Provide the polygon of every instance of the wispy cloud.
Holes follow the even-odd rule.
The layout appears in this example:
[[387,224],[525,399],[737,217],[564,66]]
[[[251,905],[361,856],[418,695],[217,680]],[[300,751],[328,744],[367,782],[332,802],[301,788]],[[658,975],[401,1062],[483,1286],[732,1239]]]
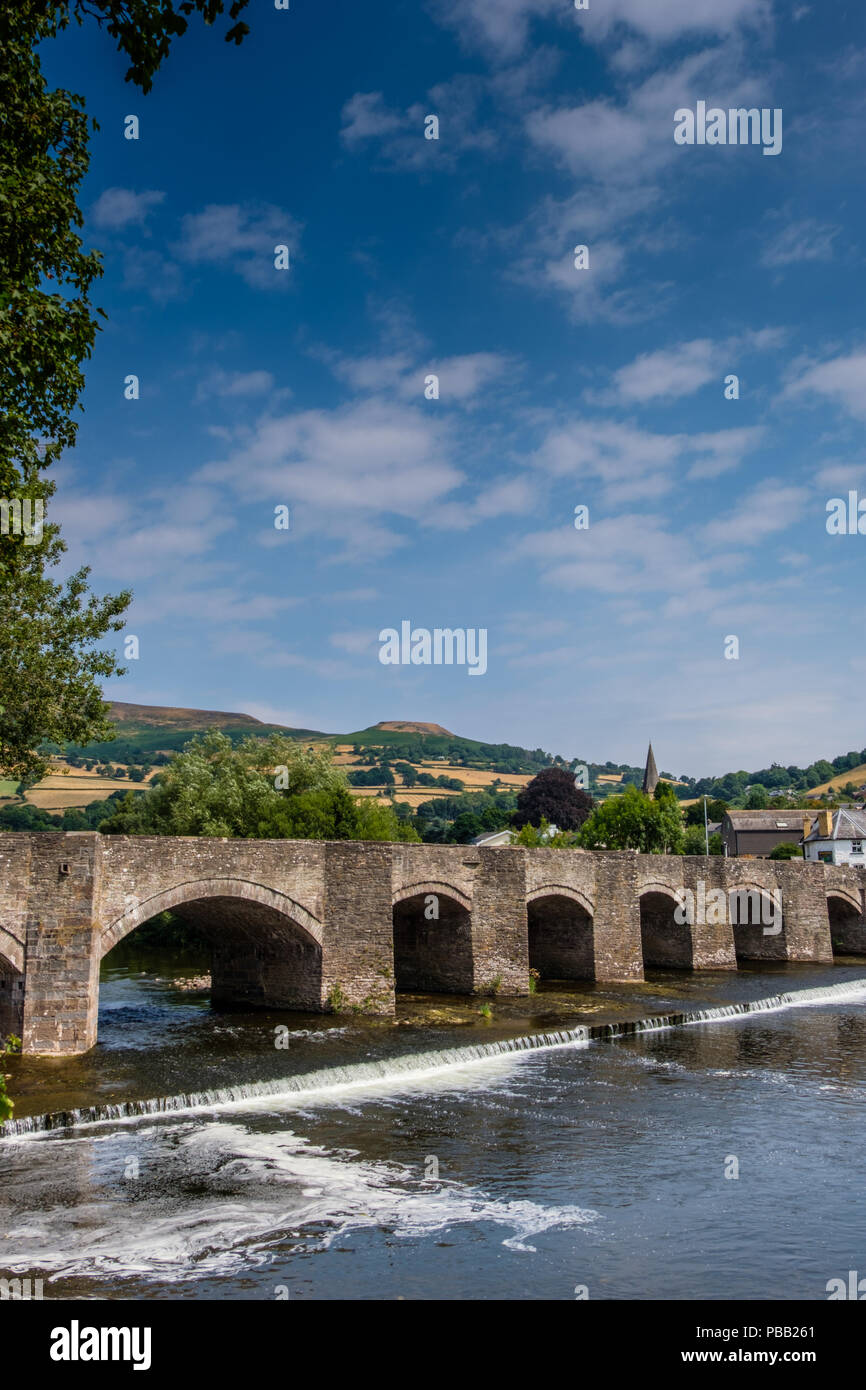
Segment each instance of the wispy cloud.
[[284,289],[291,283],[291,271],[277,271],[274,265],[275,245],[287,245],[292,259],[297,255],[302,226],[290,215],[273,204],[210,204],[198,213],[188,214],[182,218],[180,239],[172,246],[173,254],[190,265],[219,267],[236,272],[251,286],[258,289]]
[[122,187],[112,187],[104,191],[91,207],[90,216],[95,227],[111,231],[124,230],[135,225],[143,227],[150,212],[164,202],[166,193],[156,190],[149,190],[138,193]]

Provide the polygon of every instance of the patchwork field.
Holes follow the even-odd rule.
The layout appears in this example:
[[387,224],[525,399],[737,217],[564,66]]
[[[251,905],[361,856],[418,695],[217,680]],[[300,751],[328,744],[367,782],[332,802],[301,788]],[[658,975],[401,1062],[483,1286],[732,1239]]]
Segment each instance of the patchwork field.
[[[50,812],[60,812],[70,807],[80,808],[107,797],[114,791],[127,791],[135,787],[144,787],[153,774],[149,775],[144,782],[134,783],[125,778],[111,778],[99,776],[96,772],[77,768],[62,772],[66,764],[56,763],[57,770],[52,772],[26,794],[25,800],[35,807]],[[14,804],[18,799],[14,794],[17,783],[5,781],[0,783],[0,805]]]

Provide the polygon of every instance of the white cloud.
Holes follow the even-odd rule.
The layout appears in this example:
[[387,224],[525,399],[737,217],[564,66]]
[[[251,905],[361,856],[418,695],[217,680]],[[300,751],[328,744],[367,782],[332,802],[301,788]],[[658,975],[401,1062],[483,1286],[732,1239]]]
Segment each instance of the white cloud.
[[266,370],[255,370],[247,372],[227,372],[218,368],[200,382],[195,395],[195,402],[213,401],[217,397],[246,399],[271,392],[274,387],[274,376]]
[[675,399],[692,394],[719,375],[721,347],[707,338],[684,343],[673,349],[665,349],[643,354],[614,374],[614,386],[619,398],[627,402],[643,403],[659,399]]
[[[627,323],[657,315],[672,286],[654,283],[649,269],[653,253],[675,250],[680,229],[674,220],[650,232],[651,217],[662,204],[665,181],[692,151],[679,148],[673,140],[675,110],[718,92],[726,103],[751,104],[761,88],[744,72],[740,47],[733,42],[687,55],[673,67],[660,69],[639,83],[629,82],[622,99],[601,97],[576,105],[539,107],[524,114],[525,133],[538,152],[582,185],[580,192],[561,200],[547,197],[512,236],[516,251],[512,276],[538,288],[560,294],[571,318],[583,322],[598,320]],[[590,269],[575,269],[572,248],[580,243],[590,247]],[[627,286],[621,283],[637,261],[638,269]],[[709,177],[707,165],[697,176]]]
[[[67,558],[77,564],[84,558],[102,575],[124,583],[163,576],[169,566],[194,572],[222,536],[236,525],[233,514],[216,491],[184,483],[153,494],[143,493],[138,504],[108,492],[97,492],[80,483],[78,474],[69,473],[59,488],[51,507],[52,516],[60,522],[69,550]],[[178,573],[177,590],[181,591],[186,581]]]
[[[469,150],[488,151],[497,143],[492,131],[478,125],[478,107],[485,90],[485,84],[479,76],[463,74],[431,87],[424,102],[415,102],[404,111],[386,106],[383,92],[357,92],[343,105],[341,139],[348,149],[359,149],[374,141],[378,144],[380,156],[387,167],[406,169],[453,167],[456,155]],[[425,138],[425,121],[430,114],[439,119],[439,139]]]
[[866,351],[858,351],[833,358],[805,369],[786,388],[784,396],[816,395],[832,401],[859,419],[866,419]]
[[812,261],[826,261],[832,259],[834,252],[834,241],[841,229],[828,224],[823,224],[814,219],[804,219],[785,226],[763,250],[761,257],[762,264],[769,267],[778,267]]
[[[761,437],[760,429],[752,427],[695,434],[663,434],[637,428],[630,424],[607,419],[579,418],[552,428],[531,460],[535,465],[557,477],[569,477],[578,482],[601,481],[605,501],[620,504],[659,497],[672,489],[678,466],[689,464],[691,477],[713,476],[737,466],[745,454],[757,445]],[[589,502],[587,497],[575,497],[576,502]]]
[[553,16],[562,11],[562,0],[498,0],[494,4],[487,0],[433,0],[432,9],[435,16],[444,24],[455,29],[468,47],[476,47],[501,60],[510,60],[518,57],[525,47],[529,36],[531,21],[537,18]]
[[432,0],[433,14],[444,24],[456,30],[466,47],[479,49],[502,63],[514,60],[526,49],[535,22],[547,19],[560,20],[564,26],[587,37],[591,42],[602,42],[619,33],[634,34],[654,44],[669,44],[685,36],[725,37],[746,28],[765,28],[771,20],[771,0],[602,0],[591,0],[590,9],[577,12],[568,0],[454,0]]
[[637,513],[593,520],[588,530],[578,532],[566,527],[529,534],[515,549],[516,558],[535,558],[546,581],[566,590],[593,590],[611,596],[630,598],[636,594],[678,594],[682,589],[693,595],[712,584],[714,571],[725,567],[727,560],[695,555],[687,536],[672,532],[658,516]]
[[690,481],[715,477],[738,467],[746,454],[757,448],[764,436],[764,428],[759,426],[746,427],[703,433],[687,437],[686,449],[696,456],[686,475]]
[[167,196],[163,191],[149,190],[137,193],[132,190],[120,187],[112,187],[104,191],[92,206],[90,215],[95,227],[112,231],[121,230],[133,225],[143,226],[151,210],[161,204]]
[[173,247],[173,253],[186,263],[215,265],[234,270],[251,286],[262,289],[285,288],[290,282],[292,271],[277,271],[274,266],[274,249],[276,245],[288,245],[292,264],[296,255],[301,232],[300,224],[286,212],[271,204],[210,204],[198,213],[186,215],[182,220],[180,240]]
[[452,442],[440,418],[399,403],[371,400],[329,411],[311,410],[261,418],[252,431],[240,435],[237,447],[225,461],[208,464],[197,475],[205,483],[226,482],[249,499],[284,501],[292,506],[295,534],[337,538],[346,543],[351,553],[382,554],[404,542],[380,521],[385,515],[424,520],[430,508],[462,484],[465,476],[448,461]]
[[442,359],[431,357],[422,363],[404,351],[390,354],[362,357],[339,357],[329,354],[326,359],[337,377],[357,391],[394,394],[407,401],[424,401],[425,381],[431,373],[439,377],[440,403],[466,405],[485,392],[493,382],[507,372],[517,372],[519,365],[515,360],[503,354],[480,352],[458,355]]
[[373,626],[364,629],[331,633],[329,640],[331,645],[351,655],[364,655],[378,648],[377,631]]
[[403,113],[386,108],[383,92],[357,92],[345,103],[342,113],[343,125],[340,133],[342,141],[349,146],[357,145],[369,139],[379,138],[403,130],[405,119]]
[[620,25],[656,43],[669,43],[687,35],[727,36],[742,28],[766,27],[771,18],[770,0],[605,0],[605,4],[591,4],[589,10],[581,14],[581,23],[588,36],[595,40],[605,39]]
[[768,479],[762,482],[739,502],[727,515],[705,525],[699,532],[706,543],[712,545],[726,545],[730,547],[752,545],[795,524],[802,516],[810,495],[805,488]]

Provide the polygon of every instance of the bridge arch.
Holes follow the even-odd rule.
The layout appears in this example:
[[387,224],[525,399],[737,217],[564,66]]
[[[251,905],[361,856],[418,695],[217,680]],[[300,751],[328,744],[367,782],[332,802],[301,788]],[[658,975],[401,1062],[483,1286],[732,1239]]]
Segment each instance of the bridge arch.
[[561,896],[572,900],[581,906],[591,917],[594,913],[594,904],[590,896],[579,889],[572,886],[556,883],[551,883],[538,887],[527,894],[527,904],[544,897],[553,896]]
[[417,896],[443,896],[454,900],[468,911],[472,909],[472,900],[467,894],[453,885],[440,881],[431,880],[404,885],[393,893],[393,905]]
[[830,927],[830,935],[834,954],[866,954],[866,923],[859,898],[853,893],[842,889],[830,888],[827,893],[827,904]]
[[23,958],[23,949],[20,954],[15,949],[15,938],[0,929],[0,1044],[9,1033],[21,1037],[23,1026],[24,974],[17,962]]
[[537,970],[543,980],[595,979],[594,909],[592,901],[585,893],[568,885],[556,883],[539,886],[527,895],[528,956],[530,969]]
[[394,894],[392,911],[395,988],[397,992],[423,992],[457,994],[470,994],[474,987],[474,959],[471,908],[471,901],[466,894],[452,886],[431,880],[404,886]]
[[674,914],[684,900],[679,895],[683,888],[659,881],[651,881],[642,885],[639,890],[640,933],[644,967],[668,969],[694,969],[694,927],[688,921],[678,922]]
[[322,925],[306,908],[285,894],[245,879],[229,878],[184,881],[133,904],[102,931],[99,946],[100,959],[145,922],[169,909],[193,924],[209,946],[211,954],[211,1003],[216,1007],[286,1009],[317,1011],[322,1008]]
[[322,935],[322,924],[305,908],[286,895],[248,880],[232,878],[214,878],[179,883],[131,906],[101,932],[99,953],[100,959],[117,944],[143,923],[165,911],[211,900],[236,900],[258,904],[289,919],[321,947]]
[[24,968],[24,941],[17,936],[8,928],[0,925],[0,967],[5,959],[6,967],[23,974]]

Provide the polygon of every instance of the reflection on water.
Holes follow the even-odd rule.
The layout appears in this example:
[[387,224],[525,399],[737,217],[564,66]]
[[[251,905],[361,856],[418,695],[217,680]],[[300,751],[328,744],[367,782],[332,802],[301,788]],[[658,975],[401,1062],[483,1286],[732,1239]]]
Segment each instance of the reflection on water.
[[[426,1076],[395,1075],[397,1058],[529,1033],[741,1001],[798,989],[832,986],[866,976],[863,962],[700,974],[660,973],[641,986],[544,987],[531,1000],[495,1000],[489,1022],[467,998],[401,997],[397,1021],[309,1015],[212,1013],[207,994],[176,989],[173,978],[201,975],[207,962],[172,957],[111,957],[102,988],[99,1046],[84,1058],[14,1060],[16,1115],[242,1084],[395,1058],[388,1076],[362,1089],[253,1097],[234,1107],[115,1123],[0,1142],[0,1216],[4,1235],[1,1273],[44,1275],[49,1296],[274,1298],[280,1286],[296,1297],[572,1298],[575,1285],[587,1284],[592,1298],[825,1298],[826,1280],[866,1262],[852,1201],[862,1182],[866,1085],[866,1011],[860,997],[545,1052],[508,1054]],[[273,1046],[277,1023],[290,1027],[289,1050]],[[738,1159],[739,1178],[724,1178],[729,1157]]]

